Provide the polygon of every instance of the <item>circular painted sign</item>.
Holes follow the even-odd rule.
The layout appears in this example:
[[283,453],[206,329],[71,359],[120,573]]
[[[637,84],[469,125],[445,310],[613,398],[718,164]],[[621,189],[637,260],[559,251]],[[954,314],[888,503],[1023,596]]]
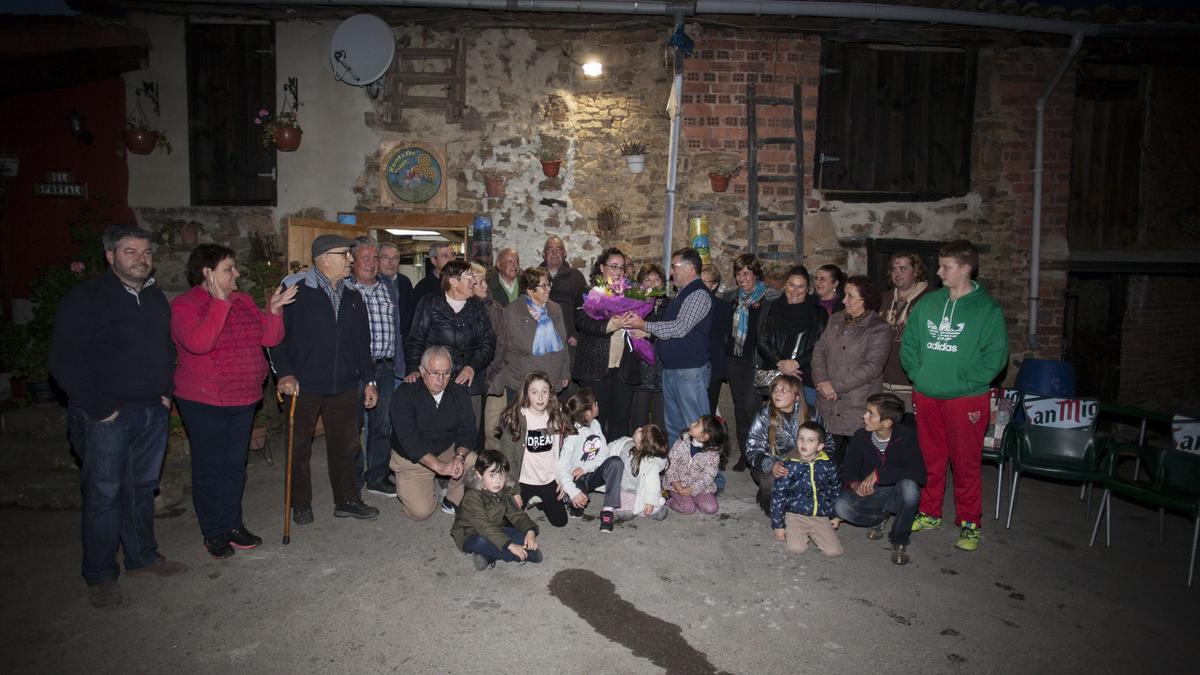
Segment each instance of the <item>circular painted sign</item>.
[[405,202],[420,204],[430,201],[442,188],[444,177],[442,167],[436,158],[426,150],[418,147],[399,147],[392,152],[383,165],[383,169],[388,187],[397,198]]

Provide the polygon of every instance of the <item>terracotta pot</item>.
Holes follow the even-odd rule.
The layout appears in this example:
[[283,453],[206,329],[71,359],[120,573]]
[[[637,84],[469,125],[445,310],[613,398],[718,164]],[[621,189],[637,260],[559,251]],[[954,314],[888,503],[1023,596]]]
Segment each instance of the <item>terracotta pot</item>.
[[144,155],[149,154],[154,150],[157,145],[159,135],[157,131],[142,129],[126,129],[123,133],[124,142],[128,151],[134,154]]
[[302,129],[295,127],[280,127],[275,130],[275,144],[278,151],[285,152],[291,152],[297,150],[300,146],[302,138]]
[[709,174],[709,176],[713,192],[724,192],[728,189],[731,178],[720,174]]
[[543,172],[546,177],[557,177],[560,171],[562,160],[541,160]]
[[492,198],[498,198],[503,197],[505,186],[504,178],[500,176],[484,176],[486,196]]

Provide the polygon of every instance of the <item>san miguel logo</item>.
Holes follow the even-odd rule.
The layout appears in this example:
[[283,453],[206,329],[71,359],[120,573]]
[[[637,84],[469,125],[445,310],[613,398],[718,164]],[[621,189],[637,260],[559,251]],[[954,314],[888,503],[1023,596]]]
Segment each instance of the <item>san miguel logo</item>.
[[1072,429],[1090,428],[1099,412],[1099,402],[1095,399],[1059,398],[1045,398],[1027,397],[1025,403],[1026,413],[1033,425]]
[[927,349],[938,351],[951,352],[957,352],[957,345],[947,344],[956,339],[965,327],[965,323],[959,323],[956,327],[952,326],[948,318],[943,316],[940,325],[934,324],[931,320],[927,320],[927,328],[930,335],[935,339],[926,344]]

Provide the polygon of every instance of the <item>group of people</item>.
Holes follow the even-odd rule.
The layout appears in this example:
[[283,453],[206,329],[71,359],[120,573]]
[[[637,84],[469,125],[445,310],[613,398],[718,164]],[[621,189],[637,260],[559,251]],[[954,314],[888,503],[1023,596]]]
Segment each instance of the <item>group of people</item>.
[[[217,559],[262,543],[242,521],[241,503],[250,428],[269,368],[293,417],[292,520],[298,526],[313,522],[311,450],[318,418],[323,420],[335,518],[372,519],[380,514],[361,493],[397,497],[406,516],[421,521],[439,510],[456,515],[450,534],[481,570],[500,560],[540,561],[537,527],[525,510],[536,505],[554,528],[581,514],[601,489],[600,531],[631,518],[717,512],[728,451],[736,452],[732,471],[750,471],[777,536],[799,553],[810,539],[827,556],[841,552],[834,530],[841,520],[871,527],[869,536],[880,539],[890,514],[894,563],[906,562],[909,532],[940,526],[946,464],[953,468],[960,549],[973,550],[979,541],[979,452],[988,419],[988,386],[1007,360],[1007,335],[998,305],[975,281],[979,253],[968,241],[951,242],[939,254],[941,289],[932,291],[919,255],[901,252],[891,258],[891,289],[882,297],[871,281],[825,264],[812,276],[799,264],[772,286],[755,254],[742,254],[734,262],[735,288],[722,293],[720,271],[689,247],[674,251],[668,271],[651,262],[636,270],[629,256],[613,247],[598,255],[587,278],[569,264],[561,238],[546,239],[541,265],[522,269],[517,250],[502,249],[493,268],[457,259],[446,242],[430,246],[426,275],[414,287],[399,270],[399,249],[372,239],[323,235],[312,241],[310,269],[287,277],[262,308],[238,289],[234,250],[214,244],[198,245],[187,262],[192,289],[169,302],[153,281],[150,234],[133,226],[114,226],[103,235],[109,271],[76,287],[61,304],[52,349],[51,370],[68,396],[72,443],[83,460],[83,573],[97,607],[121,603],[115,552],[123,546],[126,574],[178,575],[187,568],[158,554],[153,535],[152,501],[164,452],[168,411],[174,398],[191,443],[195,508],[206,548]],[[646,299],[645,309],[597,317],[583,308],[588,291],[627,288]],[[716,404],[724,381],[729,384],[737,433],[730,436]],[[651,359],[634,347],[650,341]]]

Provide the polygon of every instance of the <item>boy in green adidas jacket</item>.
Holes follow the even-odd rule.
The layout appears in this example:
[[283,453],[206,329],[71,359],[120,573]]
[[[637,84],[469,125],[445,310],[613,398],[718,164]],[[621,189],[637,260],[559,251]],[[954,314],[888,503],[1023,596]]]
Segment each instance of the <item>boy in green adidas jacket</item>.
[[911,311],[902,340],[900,355],[902,365],[914,385],[913,405],[917,420],[918,440],[929,476],[921,492],[920,511],[913,524],[913,531],[940,527],[947,463],[954,472],[954,497],[956,521],[961,530],[955,547],[972,552],[978,547],[981,510],[981,451],[990,413],[990,384],[1008,361],[1008,339],[1003,313],[997,302],[971,277],[978,266],[978,251],[969,241],[961,240],[948,243],[940,250],[938,275],[945,286],[922,297]]

